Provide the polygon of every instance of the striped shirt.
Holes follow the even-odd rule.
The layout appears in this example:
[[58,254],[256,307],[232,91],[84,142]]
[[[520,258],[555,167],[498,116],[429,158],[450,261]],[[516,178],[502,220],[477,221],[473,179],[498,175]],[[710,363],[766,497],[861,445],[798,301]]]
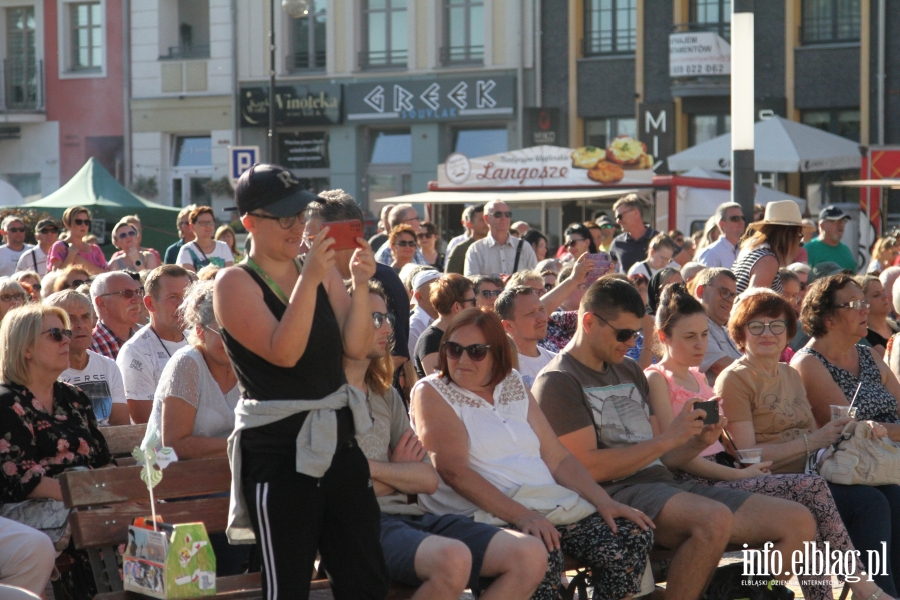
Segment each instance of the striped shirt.
[[[767,244],[747,252],[742,252],[734,263],[732,270],[737,278],[737,283],[736,290],[738,294],[742,293],[749,287],[752,271],[757,262],[765,256],[770,256],[777,257]],[[777,293],[782,294],[782,287],[779,275],[776,273],[771,285],[771,289]]]

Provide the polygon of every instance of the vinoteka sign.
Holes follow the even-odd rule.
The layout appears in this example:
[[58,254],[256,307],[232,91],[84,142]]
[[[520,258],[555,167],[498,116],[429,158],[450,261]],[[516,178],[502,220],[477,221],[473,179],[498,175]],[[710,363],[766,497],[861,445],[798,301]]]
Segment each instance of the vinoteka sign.
[[[543,145],[476,158],[470,158],[460,153],[450,154],[443,165],[438,165],[438,185],[442,188],[498,188],[587,187],[604,186],[604,184],[589,177],[589,169],[577,167],[573,158],[574,149]],[[623,176],[615,185],[648,184],[652,182],[654,171],[643,169],[622,170]]]

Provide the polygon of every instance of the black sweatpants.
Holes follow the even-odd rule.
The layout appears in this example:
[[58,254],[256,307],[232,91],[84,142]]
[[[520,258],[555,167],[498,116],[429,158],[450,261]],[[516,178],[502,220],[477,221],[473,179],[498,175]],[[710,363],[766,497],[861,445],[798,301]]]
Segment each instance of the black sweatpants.
[[389,590],[389,578],[380,543],[380,510],[371,485],[367,459],[354,441],[343,444],[336,452],[330,468],[320,480],[296,472],[294,457],[242,451],[242,482],[245,499],[262,558],[263,596],[266,600],[308,598],[310,581],[317,550],[321,555],[336,600],[384,600]]

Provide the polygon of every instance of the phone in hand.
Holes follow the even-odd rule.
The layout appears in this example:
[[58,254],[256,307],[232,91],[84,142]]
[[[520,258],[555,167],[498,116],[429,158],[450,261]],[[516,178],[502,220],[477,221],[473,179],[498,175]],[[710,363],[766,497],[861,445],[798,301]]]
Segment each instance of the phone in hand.
[[719,403],[715,400],[709,400],[711,401],[697,402],[694,403],[694,409],[701,409],[706,411],[706,416],[703,420],[704,425],[715,424],[719,422]]
[[336,241],[331,247],[332,250],[337,250],[354,249],[358,247],[357,238],[364,237],[363,225],[361,221],[356,219],[351,220],[330,222],[325,224],[329,227],[328,237],[332,238]]
[[590,253],[587,255],[589,260],[593,262],[593,267],[586,277],[583,283],[585,287],[589,286],[602,276],[607,273],[612,262],[609,254],[605,252],[599,252],[597,253]]

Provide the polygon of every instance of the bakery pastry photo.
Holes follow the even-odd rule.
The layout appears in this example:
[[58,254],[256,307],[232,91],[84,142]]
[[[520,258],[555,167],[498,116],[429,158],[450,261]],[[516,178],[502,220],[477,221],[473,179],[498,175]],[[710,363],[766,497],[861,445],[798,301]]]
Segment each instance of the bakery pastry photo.
[[571,156],[573,166],[577,168],[590,169],[596,165],[601,160],[605,159],[606,153],[602,148],[591,146],[577,147],[572,153]]
[[624,178],[624,171],[622,167],[609,161],[604,160],[596,163],[588,172],[588,176],[591,180],[607,184],[619,182]]
[[640,164],[642,158],[646,153],[646,145],[630,136],[619,136],[613,140],[606,151],[606,159],[611,162],[623,166],[635,166]]

